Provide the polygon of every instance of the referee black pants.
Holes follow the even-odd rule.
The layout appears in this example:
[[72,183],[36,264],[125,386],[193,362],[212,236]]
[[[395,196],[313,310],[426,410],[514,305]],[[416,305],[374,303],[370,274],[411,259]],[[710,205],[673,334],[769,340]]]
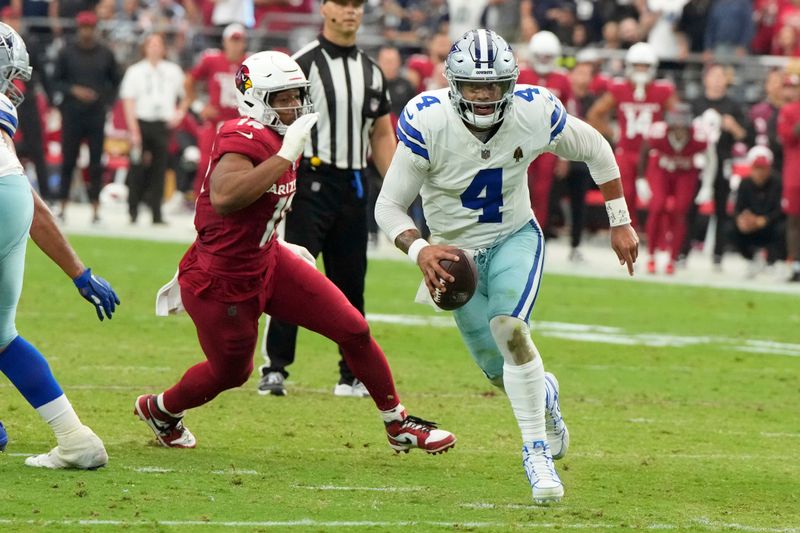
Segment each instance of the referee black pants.
[[[354,307],[364,314],[364,293],[367,262],[367,199],[366,181],[361,172],[343,171],[324,165],[314,171],[304,158],[297,173],[297,190],[289,213],[286,218],[285,241],[306,247],[316,258],[321,252],[326,275],[343,293]],[[277,371],[288,377],[286,367],[294,361],[297,332],[297,325],[271,319],[267,335],[267,354],[270,360],[270,367],[262,369],[263,373]],[[341,382],[351,383],[354,377],[344,359],[339,360]]]
[[139,204],[144,201],[151,210],[154,224],[163,222],[161,211],[161,206],[163,197],[164,181],[168,159],[169,130],[165,121],[146,121],[138,120],[142,141],[140,161],[131,164],[128,176],[129,196],[129,211],[132,221],[137,220]]

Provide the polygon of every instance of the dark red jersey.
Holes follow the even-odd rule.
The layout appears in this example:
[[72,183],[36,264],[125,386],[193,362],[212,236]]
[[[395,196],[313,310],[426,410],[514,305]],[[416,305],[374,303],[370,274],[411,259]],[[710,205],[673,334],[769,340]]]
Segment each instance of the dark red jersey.
[[648,145],[650,149],[650,156],[655,158],[654,162],[657,169],[667,177],[687,175],[692,175],[696,177],[704,165],[707,142],[704,134],[701,129],[694,126],[690,128],[689,138],[682,143],[678,143],[668,133],[667,124],[663,122],[657,122],[652,125],[648,135]]
[[232,62],[228,61],[223,52],[217,49],[210,49],[203,53],[198,62],[191,71],[191,76],[196,80],[206,82],[209,99],[209,104],[218,109],[220,114],[214,120],[219,122],[233,119],[239,116],[236,96],[235,77],[241,62],[240,61]]
[[608,86],[608,90],[612,95],[616,103],[617,119],[620,129],[620,137],[617,143],[617,148],[638,153],[643,140],[647,135],[653,123],[663,120],[666,103],[675,93],[675,88],[669,81],[657,80],[647,85],[642,96],[637,95],[635,86],[631,81],[623,79],[614,79]]
[[274,265],[275,229],[289,208],[296,186],[295,166],[290,167],[279,180],[252,204],[232,213],[221,215],[212,206],[210,196],[210,176],[224,153],[236,153],[248,157],[255,166],[275,155],[281,147],[282,137],[272,130],[249,118],[226,121],[216,135],[210,161],[196,205],[195,226],[198,234],[196,240],[181,262],[180,284],[200,296],[206,293],[221,301],[242,301],[262,291]]

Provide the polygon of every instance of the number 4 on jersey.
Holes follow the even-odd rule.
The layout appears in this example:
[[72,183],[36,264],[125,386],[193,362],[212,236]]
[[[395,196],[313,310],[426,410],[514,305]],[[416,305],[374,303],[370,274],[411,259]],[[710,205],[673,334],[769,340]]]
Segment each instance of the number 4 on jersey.
[[502,167],[492,169],[484,169],[478,172],[471,183],[460,196],[462,206],[469,209],[482,211],[478,218],[478,223],[502,223],[502,214],[499,209],[503,205],[502,190]]

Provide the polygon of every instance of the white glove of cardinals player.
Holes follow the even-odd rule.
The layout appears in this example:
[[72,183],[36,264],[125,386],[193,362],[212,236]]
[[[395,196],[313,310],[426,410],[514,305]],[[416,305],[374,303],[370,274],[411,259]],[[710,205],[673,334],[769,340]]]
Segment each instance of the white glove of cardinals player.
[[636,179],[635,184],[636,189],[638,198],[642,200],[642,202],[647,203],[652,197],[652,192],[648,182],[646,178],[641,177]]
[[713,196],[713,188],[703,185],[696,196],[694,201],[696,205],[701,205],[711,200]]
[[287,129],[284,137],[282,146],[277,155],[293,163],[297,161],[298,158],[302,153],[309,138],[311,130],[316,123],[320,114],[315,112],[304,115],[295,120]]
[[300,245],[289,243],[279,238],[278,241],[281,245],[285,247],[305,261],[312,267],[316,268],[316,261],[313,255],[304,247]]

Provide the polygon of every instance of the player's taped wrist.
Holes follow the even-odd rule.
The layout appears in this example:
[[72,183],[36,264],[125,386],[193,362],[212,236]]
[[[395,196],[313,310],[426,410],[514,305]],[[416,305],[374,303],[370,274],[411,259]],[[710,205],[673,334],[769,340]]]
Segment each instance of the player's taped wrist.
[[421,249],[430,245],[425,239],[418,238],[410,245],[407,253],[410,260],[415,264],[417,264],[418,257]]
[[610,227],[615,227],[625,225],[631,223],[631,219],[626,202],[623,196],[605,202],[606,211],[609,221]]

